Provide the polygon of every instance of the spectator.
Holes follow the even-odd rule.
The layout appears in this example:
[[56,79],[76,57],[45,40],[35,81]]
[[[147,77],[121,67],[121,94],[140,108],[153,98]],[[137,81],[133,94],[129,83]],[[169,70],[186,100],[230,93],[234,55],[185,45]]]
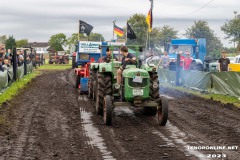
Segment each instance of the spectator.
[[162,65],[164,69],[168,69],[169,68],[170,58],[167,52],[168,51],[164,51],[164,55],[160,57],[162,58],[161,59],[159,63],[163,62],[162,63]]
[[5,59],[4,61],[4,65],[2,66],[5,71],[6,68],[6,70],[11,67],[8,59]]
[[182,57],[183,51],[179,51],[180,57],[180,68],[183,69],[183,64],[185,57],[183,55]]
[[183,69],[186,70],[190,70],[190,66],[192,62],[192,59],[189,52],[186,52],[187,57],[184,59],[183,64]]
[[225,71],[229,71],[228,64],[229,66],[230,62],[229,58],[226,57],[227,52],[224,50],[221,52],[221,56],[222,56],[218,61],[219,64],[218,65],[219,72]]
[[23,64],[24,58],[22,54],[22,51],[20,49],[17,53],[17,58],[18,66],[22,66]]
[[12,50],[8,49],[5,56],[5,59],[9,59],[10,53],[11,55],[11,51]]
[[5,49],[5,45],[4,44],[0,44],[0,71],[4,71],[3,64],[4,64],[5,54],[6,50]]

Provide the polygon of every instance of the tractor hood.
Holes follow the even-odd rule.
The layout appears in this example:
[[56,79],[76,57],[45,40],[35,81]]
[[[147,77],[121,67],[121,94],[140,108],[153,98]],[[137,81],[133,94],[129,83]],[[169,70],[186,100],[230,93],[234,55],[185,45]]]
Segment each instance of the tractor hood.
[[132,78],[136,76],[140,76],[144,78],[149,78],[149,73],[145,70],[137,68],[128,68],[130,69],[125,69],[123,72],[123,76],[126,77]]

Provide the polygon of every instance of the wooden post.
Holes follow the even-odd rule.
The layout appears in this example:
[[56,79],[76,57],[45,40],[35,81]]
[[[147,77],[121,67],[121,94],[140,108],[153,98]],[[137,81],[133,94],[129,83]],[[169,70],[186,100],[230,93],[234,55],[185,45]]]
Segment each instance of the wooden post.
[[13,60],[13,81],[16,81],[17,79],[17,61],[16,48],[14,48],[13,51],[13,58],[12,56]]
[[24,75],[27,75],[27,52],[28,51],[24,50]]
[[176,86],[179,86],[180,85],[179,81],[180,77],[180,54],[177,54],[177,58],[176,69]]

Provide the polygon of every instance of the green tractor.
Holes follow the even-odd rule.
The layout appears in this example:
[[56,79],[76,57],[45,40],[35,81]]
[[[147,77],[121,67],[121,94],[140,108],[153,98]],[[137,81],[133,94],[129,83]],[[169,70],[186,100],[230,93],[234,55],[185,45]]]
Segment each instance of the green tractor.
[[[96,103],[96,111],[98,115],[103,115],[105,125],[112,125],[113,111],[115,107],[132,106],[143,109],[144,114],[152,116],[158,115],[158,120],[159,124],[164,126],[167,122],[168,116],[168,103],[164,99],[160,98],[159,93],[159,84],[158,75],[156,70],[156,66],[152,64],[145,64],[141,65],[140,61],[138,59],[138,52],[142,50],[140,46],[126,46],[128,47],[135,48],[136,54],[136,65],[127,65],[122,74],[122,81],[121,85],[116,83],[117,71],[121,66],[121,62],[115,61],[112,60],[110,63],[98,63],[98,67],[92,67],[91,71],[94,72],[95,70],[95,77],[93,77],[93,81],[90,80],[89,90],[91,91],[92,96]],[[109,46],[112,51],[115,46]]]

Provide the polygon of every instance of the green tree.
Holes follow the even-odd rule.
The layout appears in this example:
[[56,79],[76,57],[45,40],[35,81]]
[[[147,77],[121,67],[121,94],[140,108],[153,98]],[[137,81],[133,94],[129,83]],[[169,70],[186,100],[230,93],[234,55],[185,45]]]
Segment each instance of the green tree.
[[7,39],[7,36],[6,35],[2,35],[1,37],[0,35],[0,43],[5,44]]
[[[132,40],[128,39],[127,42],[129,44],[136,44],[145,45],[147,38],[146,40],[148,26],[147,25],[146,20],[146,16],[142,14],[135,14],[129,18],[128,21],[129,24],[135,33],[137,38],[137,39]],[[122,38],[126,39],[125,38],[125,34],[124,35]],[[125,28],[125,32],[126,34],[126,27],[123,28]]]
[[52,48],[56,51],[61,51],[65,50],[63,48],[63,46],[66,46],[67,38],[66,40],[66,35],[62,33],[60,33],[58,34],[52,35],[49,40],[49,43]]
[[177,35],[178,31],[174,30],[175,29],[167,25],[164,25],[162,29],[160,29],[159,38],[160,46],[165,48],[163,49],[166,50],[167,50],[169,44],[171,40],[171,39],[175,39],[178,38]]
[[188,38],[193,38],[191,37],[198,38],[206,38],[207,48],[207,54],[210,55],[212,54],[210,53],[220,52],[220,51],[223,47],[223,46],[219,38],[215,35],[213,30],[209,27],[207,22],[206,21],[198,20],[200,21],[195,21],[193,25],[189,28],[187,28],[185,35]]
[[105,41],[104,36],[103,38],[102,34],[96,33],[90,33],[89,38],[90,41]]
[[240,51],[240,13],[239,15],[237,11],[234,11],[234,15],[235,15],[233,19],[229,20],[228,19],[226,23],[225,21],[225,23],[221,28],[222,31],[227,35],[226,38],[226,39],[230,39],[231,41],[235,43],[236,42],[238,43],[237,50]]
[[17,40],[16,43],[16,47],[19,48],[26,46],[28,43],[28,39],[20,39],[22,40]]
[[77,45],[78,39],[78,33],[73,33],[71,37],[68,38],[66,43],[70,51],[73,51],[75,48],[76,43]]
[[13,36],[9,36],[8,40],[7,38],[5,45],[7,50],[8,49],[11,49],[16,48],[16,42],[14,37]]

